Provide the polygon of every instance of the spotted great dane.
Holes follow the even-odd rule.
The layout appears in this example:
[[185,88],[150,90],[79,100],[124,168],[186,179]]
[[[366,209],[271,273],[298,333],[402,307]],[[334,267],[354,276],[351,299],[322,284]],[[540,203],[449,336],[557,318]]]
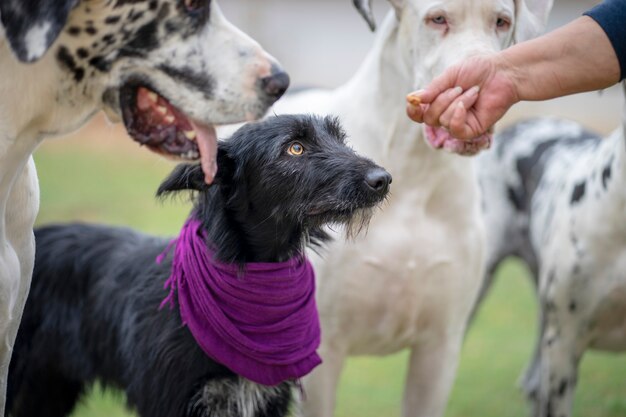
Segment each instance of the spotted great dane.
[[[305,380],[306,396],[302,411],[308,416],[329,417],[333,415],[337,385],[344,362],[349,355],[386,355],[407,348],[411,350],[403,404],[403,415],[407,417],[434,417],[442,415],[453,383],[466,326],[482,281],[485,239],[481,218],[479,191],[471,159],[457,154],[473,154],[480,150],[455,139],[446,130],[426,128],[411,121],[405,114],[405,94],[425,86],[447,67],[470,55],[495,51],[539,34],[543,29],[552,4],[552,0],[389,0],[392,8],[379,29],[372,48],[362,65],[350,81],[333,91],[312,90],[286,97],[274,107],[276,112],[307,112],[339,115],[355,150],[374,159],[389,170],[393,177],[393,191],[388,203],[369,225],[368,233],[349,242],[338,238],[321,257],[314,257],[318,283],[318,302],[323,330],[321,352],[324,362]],[[375,27],[369,0],[355,0],[356,5],[371,27]],[[491,137],[485,137],[481,145],[488,146]],[[444,148],[453,153],[433,149]]]
[[536,284],[539,301],[539,335],[533,358],[522,381],[523,389],[532,403],[534,417],[569,417],[571,413],[580,360],[587,349],[595,349],[618,352],[626,349],[626,124],[604,139],[575,122],[556,119],[536,119],[514,125],[497,136],[495,149],[480,156],[477,161],[479,177],[484,194],[485,221],[487,232],[487,275],[485,290],[489,287],[495,270],[506,256],[519,257],[528,265]]
[[275,61],[255,42],[230,24],[223,16],[215,1],[207,0],[0,0],[0,184],[0,415],[4,415],[6,376],[12,348],[30,283],[34,256],[33,225],[39,204],[38,182],[31,154],[43,139],[75,130],[102,108],[113,122],[123,121],[131,137],[153,151],[169,156],[190,160],[201,159],[207,182],[216,172],[215,159],[216,145],[214,124],[229,123],[260,118],[288,87],[288,78]]

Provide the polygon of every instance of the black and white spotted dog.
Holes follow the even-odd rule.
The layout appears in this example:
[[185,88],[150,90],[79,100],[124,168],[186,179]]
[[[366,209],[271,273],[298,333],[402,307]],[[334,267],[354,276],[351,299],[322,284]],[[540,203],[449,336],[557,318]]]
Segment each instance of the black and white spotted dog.
[[605,140],[574,122],[554,119],[537,119],[518,124],[501,133],[495,141],[497,147],[479,158],[478,163],[484,202],[486,228],[488,235],[488,274],[485,290],[490,285],[494,271],[504,258],[511,255],[524,259],[536,280],[539,301],[539,335],[533,359],[525,374],[522,387],[534,405],[533,415],[537,417],[570,417],[580,360],[587,349],[621,351],[626,349],[626,139],[623,126]]
[[[287,415],[294,382],[288,381],[275,386],[263,386],[240,377],[210,358],[201,350],[187,327],[182,326],[178,310],[158,309],[168,292],[162,288],[171,271],[171,258],[160,265],[154,260],[168,246],[168,240],[114,227],[76,224],[44,227],[36,231],[37,250],[33,283],[18,336],[10,371],[7,408],[13,417],[68,416],[87,387],[97,379],[106,385],[123,389],[131,406],[143,417],[279,417]],[[194,214],[201,223],[219,261],[238,264],[249,262],[282,262],[302,252],[305,244],[321,244],[329,238],[322,226],[328,223],[348,223],[354,232],[367,223],[372,211],[387,195],[392,177],[368,159],[359,156],[346,146],[341,128],[334,119],[299,115],[275,117],[243,127],[228,141],[220,144],[218,157],[219,169],[213,185],[207,185],[199,165],[180,165],[160,187],[159,195],[195,191]]]
[[200,158],[208,181],[214,175],[216,144],[213,124],[234,122],[258,118],[287,89],[288,77],[261,47],[226,21],[215,1],[207,0],[0,0],[0,416],[2,412],[10,354],[31,278],[34,253],[32,229],[39,204],[39,187],[31,155],[42,139],[75,130],[102,108],[113,122],[123,120],[131,137],[156,152],[175,157],[194,160]]

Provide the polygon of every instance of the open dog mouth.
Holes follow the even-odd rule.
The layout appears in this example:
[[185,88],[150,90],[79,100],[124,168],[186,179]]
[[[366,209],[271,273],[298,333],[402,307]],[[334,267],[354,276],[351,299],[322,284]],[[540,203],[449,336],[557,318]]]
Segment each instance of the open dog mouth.
[[466,156],[471,156],[476,154],[485,149],[490,148],[493,138],[493,133],[489,132],[471,140],[462,140],[454,138],[448,131],[441,127],[436,128],[426,125],[425,128],[425,135],[428,143],[435,149],[444,149],[450,152]]
[[193,160],[201,159],[204,172],[208,179],[212,179],[216,170],[215,158],[217,153],[217,147],[216,132],[213,126],[194,121],[174,106],[164,97],[150,88],[143,85],[125,85],[120,92],[120,104],[125,125],[128,132],[135,141],[155,152],[174,159]]

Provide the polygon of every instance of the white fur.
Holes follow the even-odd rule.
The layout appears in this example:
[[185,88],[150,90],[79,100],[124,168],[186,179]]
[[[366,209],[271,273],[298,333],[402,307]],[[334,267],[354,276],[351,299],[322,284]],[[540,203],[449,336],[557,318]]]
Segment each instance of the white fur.
[[[480,215],[479,194],[471,159],[433,150],[426,144],[422,127],[410,121],[405,114],[405,94],[426,85],[436,74],[467,56],[501,49],[513,42],[515,26],[522,27],[524,22],[516,21],[520,0],[394,0],[393,8],[380,27],[373,48],[356,74],[347,84],[333,91],[312,91],[285,98],[274,107],[277,112],[312,112],[339,115],[355,150],[374,159],[393,175],[389,204],[373,218],[366,235],[347,243],[339,236],[320,258],[312,255],[318,280],[318,304],[322,325],[322,345],[320,351],[324,361],[305,381],[306,401],[302,408],[307,416],[330,417],[334,412],[337,383],[346,357],[350,355],[385,355],[407,348],[411,350],[403,407],[403,416],[442,416],[454,378],[467,322],[480,286],[483,264],[484,233]],[[451,23],[446,33],[429,23],[429,18],[444,12]],[[510,30],[497,31],[494,24],[498,15],[511,19]],[[551,1],[542,2],[542,15],[533,17],[545,23]]]
[[[277,64],[259,45],[231,25],[222,15],[214,0],[211,6],[211,28],[198,35],[183,39],[172,34],[144,59],[125,58],[116,62],[110,72],[102,73],[91,70],[79,84],[58,64],[55,51],[59,44],[67,45],[73,52],[79,46],[89,47],[94,38],[61,35],[42,59],[27,65],[17,61],[0,27],[0,143],[0,415],[4,415],[4,405],[8,367],[12,349],[30,283],[34,259],[34,243],[32,229],[39,206],[39,186],[31,154],[44,138],[75,130],[103,107],[112,119],[120,120],[118,103],[105,105],[101,100],[104,90],[118,88],[130,73],[147,75],[169,100],[189,116],[205,123],[225,123],[258,117],[264,113],[267,105],[256,93],[258,79],[269,75],[271,66]],[[158,70],[158,64],[178,58],[177,54],[189,53],[190,59],[182,63],[201,73],[211,73],[217,83],[214,98],[208,99],[198,91],[181,88]],[[68,24],[84,25],[84,19],[94,19],[96,27],[101,28],[114,2],[82,2],[70,15]],[[50,25],[44,22],[32,29],[26,36],[29,53],[39,55]],[[147,8],[147,2],[125,6]],[[114,56],[118,50],[112,49],[109,56]],[[91,13],[87,15],[85,9],[91,7]],[[115,10],[125,16],[127,11]]]
[[38,25],[32,27],[29,31],[26,36],[26,42],[29,53],[27,58],[29,61],[41,56],[45,53],[46,47],[46,40],[51,27],[51,25],[49,22],[45,22]]

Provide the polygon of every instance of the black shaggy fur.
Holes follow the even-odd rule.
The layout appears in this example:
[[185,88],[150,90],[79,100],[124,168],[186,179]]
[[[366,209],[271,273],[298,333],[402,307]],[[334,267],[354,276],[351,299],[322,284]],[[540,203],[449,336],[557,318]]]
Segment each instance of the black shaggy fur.
[[[125,391],[129,404],[143,417],[208,416],[231,417],[280,417],[288,413],[294,382],[288,381],[274,387],[263,386],[247,381],[207,357],[197,345],[187,328],[182,326],[178,310],[157,309],[167,292],[162,288],[170,273],[171,259],[158,266],[154,260],[167,246],[168,240],[149,236],[126,229],[102,226],[74,224],[44,227],[36,231],[37,252],[33,281],[10,368],[7,411],[14,417],[58,417],[70,414],[81,395],[96,380]],[[201,219],[221,261],[243,264],[250,261],[279,261],[289,258],[309,243],[327,240],[321,226],[330,222],[348,223],[357,228],[366,223],[371,209],[386,197],[391,179],[389,174],[369,160],[358,156],[344,144],[344,135],[336,120],[307,116],[281,116],[241,128],[229,141],[219,144],[219,173],[213,185],[208,187],[198,165],[179,165],[160,187],[157,194],[164,195],[190,190],[195,191],[193,214]]]

